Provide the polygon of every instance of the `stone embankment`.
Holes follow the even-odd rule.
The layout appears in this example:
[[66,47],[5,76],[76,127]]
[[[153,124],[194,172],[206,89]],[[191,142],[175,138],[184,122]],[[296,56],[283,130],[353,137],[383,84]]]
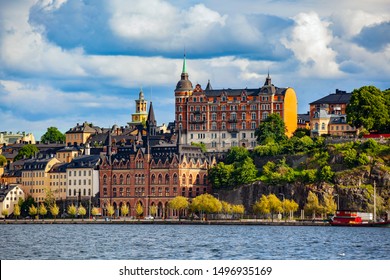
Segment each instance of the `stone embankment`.
[[98,220],[91,219],[87,219],[81,220],[77,219],[73,220],[69,219],[59,219],[33,220],[29,219],[13,220],[7,219],[9,220],[0,220],[0,224],[17,224],[21,225],[26,224],[41,224],[39,225],[46,224],[95,224],[144,224],[181,225],[238,225],[242,226],[246,225],[269,226],[329,226],[329,223],[327,221],[319,220],[313,221],[309,220],[301,221],[276,221],[253,219],[229,220],[209,220],[205,221],[197,220],[180,220],[175,219],[159,220],[139,220],[133,219],[129,220],[121,219],[96,219]]

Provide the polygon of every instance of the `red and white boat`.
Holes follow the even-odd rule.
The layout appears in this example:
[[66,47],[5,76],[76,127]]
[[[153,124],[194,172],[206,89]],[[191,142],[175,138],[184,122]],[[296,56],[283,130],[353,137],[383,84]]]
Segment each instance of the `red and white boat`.
[[384,221],[375,221],[374,222],[372,213],[368,213],[355,211],[351,210],[337,210],[335,216],[330,220],[330,224],[333,226],[339,226],[362,227],[390,227],[390,220]]

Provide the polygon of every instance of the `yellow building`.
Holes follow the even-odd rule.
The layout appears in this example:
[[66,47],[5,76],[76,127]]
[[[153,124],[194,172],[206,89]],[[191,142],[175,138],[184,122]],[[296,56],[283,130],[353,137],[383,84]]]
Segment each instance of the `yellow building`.
[[68,165],[68,163],[56,163],[51,169],[48,173],[49,179],[49,186],[52,193],[53,194],[56,201],[62,200],[66,200],[67,192],[67,174],[66,170]]
[[94,127],[90,124],[86,122],[82,123],[84,124],[79,124],[79,123],[74,127],[70,129],[65,133],[66,139],[66,143],[69,145],[84,145],[87,141],[90,136],[97,133],[101,133],[101,132],[100,128],[96,127]]
[[144,95],[142,89],[141,90],[139,93],[139,99],[135,100],[136,106],[136,112],[132,114],[132,121],[128,123],[131,126],[133,126],[146,123],[147,117],[148,116],[147,109],[147,102],[144,97]]
[[50,181],[49,172],[55,164],[60,162],[57,158],[53,157],[52,158],[34,159],[30,159],[25,161],[23,167],[21,171],[22,183],[22,189],[26,195],[31,195],[35,202],[39,203],[44,202],[46,196],[46,192],[49,187],[50,189]]
[[67,146],[69,147],[66,147],[57,151],[56,154],[56,158],[62,162],[65,163],[69,163],[76,157],[80,155],[81,155],[81,151],[77,147],[71,146]]

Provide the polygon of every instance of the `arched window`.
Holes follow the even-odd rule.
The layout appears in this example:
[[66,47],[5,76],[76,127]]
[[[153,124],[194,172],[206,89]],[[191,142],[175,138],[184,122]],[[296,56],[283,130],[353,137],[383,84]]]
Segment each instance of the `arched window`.
[[124,192],[123,194],[124,190],[122,187],[119,189],[119,196],[122,197],[123,197],[123,196]]
[[117,196],[117,192],[116,188],[113,188],[113,197],[116,197]]
[[182,189],[182,196],[185,197],[186,197],[186,189],[184,186]]
[[162,184],[162,176],[160,173],[158,176],[158,184]]
[[186,183],[186,178],[185,174],[183,174],[182,179],[182,184],[185,185]]
[[207,175],[204,175],[203,178],[203,185],[207,185]]
[[192,184],[193,184],[193,178],[191,173],[189,177],[189,182],[187,183]]
[[128,174],[126,178],[126,184],[129,185],[130,185],[130,175]]
[[130,197],[130,188],[126,188],[126,196],[129,197]]
[[196,179],[196,184],[199,185],[200,183],[200,178],[199,174],[197,174]]
[[124,181],[123,179],[123,175],[121,174],[119,178],[119,184],[122,185],[123,185]]
[[103,185],[107,185],[107,177],[104,173],[103,178]]
[[319,128],[319,124],[317,123],[315,123],[315,130],[319,131],[318,130]]
[[159,187],[158,190],[158,196],[162,196],[162,187]]
[[116,185],[117,183],[117,178],[115,174],[113,177],[113,184]]
[[169,196],[169,187],[165,187],[165,196]]
[[151,195],[154,196],[155,196],[155,189],[153,186],[151,189]]
[[155,174],[152,174],[151,179],[151,184],[155,184]]
[[176,173],[173,175],[173,184],[177,184],[178,182],[178,177]]
[[165,184],[169,184],[169,180],[170,180],[169,174],[166,174],[165,177]]

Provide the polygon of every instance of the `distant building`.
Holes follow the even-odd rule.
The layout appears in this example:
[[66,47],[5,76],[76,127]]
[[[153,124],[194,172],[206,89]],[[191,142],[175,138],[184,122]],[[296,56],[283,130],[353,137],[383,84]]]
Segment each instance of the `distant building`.
[[338,136],[348,136],[356,134],[356,128],[350,126],[347,122],[346,108],[350,101],[352,93],[346,93],[348,92],[336,89],[336,92],[328,95],[320,99],[310,103],[310,122],[311,136],[317,136],[326,134]]
[[136,112],[132,114],[132,121],[128,123],[130,127],[134,127],[138,125],[145,124],[146,122],[148,113],[147,112],[147,102],[144,98],[144,95],[142,89],[141,90],[139,93],[139,99],[135,100],[136,106]]
[[0,132],[0,145],[6,144],[7,145],[11,144],[20,143],[35,144],[35,138],[33,134],[32,133],[18,132],[16,133],[4,131],[5,132]]
[[261,122],[273,113],[279,114],[285,123],[286,127],[286,135],[290,137],[297,128],[297,98],[294,89],[290,88],[280,88],[273,85],[269,74],[266,78],[264,85],[257,88],[250,89],[246,88],[238,89],[213,89],[209,81],[205,89],[198,84],[193,88],[192,84],[188,77],[185,58],[184,57],[181,79],[177,84],[175,91],[175,116],[176,130],[182,132],[183,143],[190,144],[193,142],[200,143],[204,143],[209,151],[226,151],[232,147],[237,146],[242,146],[253,149],[256,145],[256,139],[255,132]]
[[67,198],[67,168],[69,164],[67,163],[57,163],[52,166],[52,167],[48,173],[49,179],[49,186],[55,200],[58,201],[65,201]]
[[56,158],[62,162],[65,163],[69,163],[75,158],[81,155],[82,153],[82,152],[78,146],[68,146],[61,149],[56,152]]
[[84,124],[79,124],[79,123],[74,127],[70,129],[65,133],[66,139],[66,144],[69,145],[76,145],[74,146],[84,145],[87,141],[90,136],[95,134],[102,133],[101,129],[86,122],[82,123]]
[[9,215],[13,214],[14,208],[18,203],[20,198],[24,199],[25,195],[20,185],[16,184],[12,184],[8,185],[4,185],[0,186],[0,217],[3,218],[5,217],[1,214],[3,210],[7,210]]
[[211,192],[211,188],[208,182],[207,174],[209,167],[216,162],[207,158],[198,147],[180,144],[180,137],[176,137],[175,142],[161,134],[157,134],[157,126],[152,105],[151,103],[148,115],[146,133],[139,131],[137,138],[120,146],[112,147],[118,141],[114,141],[109,133],[108,145],[99,170],[100,192],[100,205],[103,211],[102,215],[107,215],[107,205],[113,205],[117,215],[121,215],[121,205],[127,205],[130,211],[129,216],[136,216],[135,208],[139,203],[142,207],[144,216],[151,215],[152,209],[156,209],[156,218],[178,217],[179,213],[168,208],[168,202],[179,194],[190,199],[198,195]]
[[310,112],[305,113],[307,114],[298,114],[298,121],[297,128],[306,129],[310,129]]

